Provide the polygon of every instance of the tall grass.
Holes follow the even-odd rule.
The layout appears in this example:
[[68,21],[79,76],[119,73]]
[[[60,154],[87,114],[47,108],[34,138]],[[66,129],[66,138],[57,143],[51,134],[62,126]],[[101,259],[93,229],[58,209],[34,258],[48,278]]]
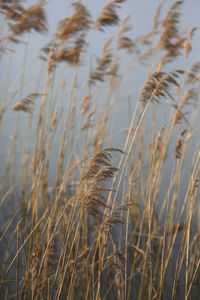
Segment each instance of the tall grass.
[[[200,254],[199,199],[200,161],[199,142],[195,134],[196,123],[195,118],[198,112],[200,62],[189,66],[192,49],[192,41],[196,28],[182,29],[179,22],[182,1],[175,2],[161,21],[160,16],[166,8],[163,1],[156,11],[152,30],[143,36],[131,38],[132,29],[130,17],[120,22],[119,11],[125,1],[111,0],[101,11],[95,21],[89,10],[80,2],[72,3],[73,13],[59,22],[51,41],[42,50],[40,57],[43,61],[41,72],[31,78],[33,90],[26,94],[26,76],[28,44],[25,48],[22,70],[15,82],[10,84],[13,51],[17,43],[22,43],[25,33],[31,38],[31,33],[35,31],[42,34],[48,30],[45,9],[46,2],[40,1],[30,7],[24,7],[21,1],[1,1],[0,11],[3,18],[0,43],[1,59],[11,56],[2,93],[0,116],[1,135],[8,129],[10,117],[16,120],[6,162],[2,162],[0,199],[1,211],[0,299],[157,299],[197,299],[200,293],[199,276]],[[119,26],[118,37],[107,37],[102,48],[102,56],[92,60],[88,59],[92,37],[100,31],[107,33],[112,26]],[[126,94],[127,82],[136,80],[139,69],[146,77],[140,91],[131,90]],[[179,60],[181,68],[174,67],[174,62]],[[129,101],[122,100],[124,92]],[[12,96],[15,87],[16,93]]]

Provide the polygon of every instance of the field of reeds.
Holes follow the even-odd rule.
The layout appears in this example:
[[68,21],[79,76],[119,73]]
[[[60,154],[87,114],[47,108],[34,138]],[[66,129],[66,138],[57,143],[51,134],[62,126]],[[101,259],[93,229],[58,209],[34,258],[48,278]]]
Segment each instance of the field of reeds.
[[[0,130],[1,141],[0,230],[0,299],[56,299],[108,299],[129,300],[200,299],[200,208],[199,204],[200,154],[198,128],[200,77],[200,62],[190,63],[193,52],[192,43],[198,28],[181,28],[181,11],[184,1],[177,1],[169,8],[163,0],[152,17],[153,27],[143,36],[135,36],[132,19],[129,15],[122,21],[119,16],[125,0],[113,0],[104,5],[96,19],[89,8],[79,1],[73,3],[66,17],[60,21],[51,36],[51,40],[37,54],[40,67],[35,70],[36,62],[29,61],[28,55],[32,34],[46,34],[48,17],[45,11],[47,3],[41,0],[31,7],[21,1],[0,1],[1,31],[0,46],[1,62],[7,62],[1,77]],[[23,61],[20,72],[13,78],[13,69],[16,63],[15,49],[23,50]],[[118,33],[112,36],[113,27]],[[138,90],[138,82],[141,78],[142,83]],[[98,34],[102,37],[96,42]]]

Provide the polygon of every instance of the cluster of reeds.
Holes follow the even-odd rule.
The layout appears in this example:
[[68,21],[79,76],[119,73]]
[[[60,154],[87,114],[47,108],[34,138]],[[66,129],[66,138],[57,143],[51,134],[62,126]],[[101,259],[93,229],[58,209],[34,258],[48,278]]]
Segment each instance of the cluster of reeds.
[[[30,7],[24,7],[22,1],[5,1],[0,3],[0,12],[3,17],[0,45],[1,60],[9,56],[9,64],[1,95],[0,118],[0,132],[2,139],[11,130],[12,140],[6,139],[6,145],[2,141],[0,200],[0,299],[120,299],[158,299],[197,299],[200,292],[199,278],[200,256],[200,209],[199,204],[200,156],[197,126],[195,118],[198,114],[200,75],[200,63],[187,64],[192,54],[192,42],[196,29],[182,30],[179,23],[183,1],[176,1],[168,10],[164,19],[160,20],[161,13],[166,4],[162,2],[156,11],[152,30],[139,37],[134,36],[130,16],[120,21],[120,8],[127,3],[123,0],[112,0],[102,8],[98,17],[94,20],[90,11],[80,0],[72,4],[72,14],[60,21],[49,43],[42,48],[42,70],[31,78],[31,90],[27,93],[26,69],[28,64],[28,45],[26,45],[21,72],[14,83],[10,82],[11,65],[15,57],[13,49],[20,46],[25,34],[29,34],[34,31],[43,34],[48,29],[45,7],[48,3],[41,1]],[[102,47],[102,54],[92,66],[85,58],[91,55],[90,43],[94,34],[105,34],[115,25],[120,26],[118,36],[107,38]],[[135,81],[140,73],[146,77],[139,93]],[[184,63],[177,66],[174,62],[180,55]],[[131,80],[130,94],[127,94],[126,80]],[[31,74],[35,71],[31,63]],[[139,95],[135,100],[136,90]]]

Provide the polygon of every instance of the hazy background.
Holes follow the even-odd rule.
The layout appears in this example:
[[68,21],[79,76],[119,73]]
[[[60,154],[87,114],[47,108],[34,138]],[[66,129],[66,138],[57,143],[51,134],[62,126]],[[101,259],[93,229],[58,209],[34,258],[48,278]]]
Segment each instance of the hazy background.
[[[33,32],[20,37],[24,44],[16,45],[9,44],[10,51],[2,57],[0,62],[1,66],[0,85],[2,91],[6,90],[6,94],[1,96],[9,100],[9,105],[6,111],[3,122],[3,128],[0,133],[1,144],[0,155],[0,165],[2,170],[10,148],[16,127],[16,112],[12,111],[13,105],[23,97],[35,91],[42,93],[45,79],[45,65],[38,57],[41,53],[40,49],[50,42],[56,30],[57,23],[66,16],[70,16],[73,12],[71,5],[74,2],[63,0],[49,0],[45,6],[48,27],[48,31],[43,35]],[[121,4],[118,13],[121,20],[130,15],[129,24],[133,26],[133,30],[126,34],[131,38],[150,32],[153,25],[153,18],[156,10],[161,1],[157,0],[142,0],[138,1],[128,0],[125,3]],[[116,130],[127,126],[128,115],[129,111],[128,98],[131,95],[132,109],[139,94],[142,85],[146,78],[148,70],[147,65],[143,68],[140,66],[135,73],[127,78],[124,88],[120,94],[121,106],[119,107],[120,115]],[[79,77],[78,81],[80,86],[87,80],[86,76],[89,74],[91,63],[95,61],[95,57],[101,56],[103,45],[111,36],[116,37],[119,30],[119,26],[105,28],[104,32],[99,32],[95,31],[92,35],[89,42],[89,47],[84,57],[82,66],[79,73]],[[182,6],[182,15],[180,19],[180,27],[191,28],[195,27],[199,28],[200,23],[199,19],[200,5],[200,0],[185,0]],[[94,21],[98,16],[103,6],[110,2],[106,0],[87,0],[82,2],[89,10]],[[200,60],[200,30],[198,29],[195,33],[193,40],[193,49],[192,53],[189,57],[188,65]],[[60,65],[60,70],[67,70],[66,81],[69,87],[74,68],[64,63]],[[181,57],[174,63],[170,65],[170,69],[179,68],[185,68],[185,63]],[[165,1],[160,18],[162,20],[166,14],[168,9],[175,1]],[[24,131],[26,116],[22,111],[19,128]],[[35,1],[25,1],[22,5],[29,6],[37,2]],[[120,146],[121,139],[116,137],[114,146]],[[57,76],[55,85],[59,86],[61,77]],[[131,61],[131,56],[123,57],[126,62]],[[37,106],[32,116],[37,115]],[[7,32],[5,27],[2,32]],[[20,136],[18,143],[20,147]],[[2,15],[0,15],[1,21],[2,24]],[[24,68],[24,73],[20,72]],[[67,105],[64,101],[62,105]],[[99,86],[101,91],[101,83]]]

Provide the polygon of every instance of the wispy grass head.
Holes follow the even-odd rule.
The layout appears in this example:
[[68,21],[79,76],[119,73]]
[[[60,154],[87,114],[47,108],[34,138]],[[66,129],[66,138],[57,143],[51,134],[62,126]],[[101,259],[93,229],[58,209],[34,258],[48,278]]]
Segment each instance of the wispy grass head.
[[96,21],[96,25],[99,30],[103,31],[104,29],[104,27],[116,25],[118,24],[120,19],[119,18],[118,14],[116,12],[117,7],[118,9],[118,5],[116,4],[121,3],[125,1],[114,1],[116,0],[112,1],[103,7],[103,8],[99,16]]
[[25,97],[13,107],[13,110],[18,111],[23,111],[31,114],[34,108],[35,100],[37,98],[43,94],[37,93],[32,93],[30,94]]
[[60,21],[56,35],[61,42],[63,42],[68,39],[80,33],[82,33],[89,29],[92,22],[90,13],[84,5],[83,6],[80,2],[76,2],[72,4],[72,5],[74,9],[74,12],[70,18],[66,18]]
[[14,36],[17,35],[21,35],[32,30],[34,30],[40,33],[44,33],[47,29],[46,20],[46,18],[43,6],[46,5],[44,1],[40,2],[39,2],[34,5],[29,7],[30,8],[25,9],[19,4],[11,4],[8,8],[7,15],[6,13],[6,18],[10,21],[9,26],[11,31]]

